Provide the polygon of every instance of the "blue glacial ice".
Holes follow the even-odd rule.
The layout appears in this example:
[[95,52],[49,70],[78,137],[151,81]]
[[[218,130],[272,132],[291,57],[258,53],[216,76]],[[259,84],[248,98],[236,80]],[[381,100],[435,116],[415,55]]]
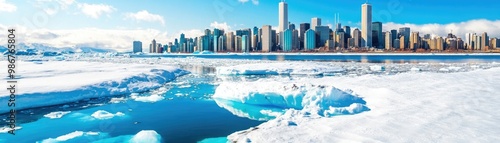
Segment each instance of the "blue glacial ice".
[[317,85],[301,83],[270,81],[255,81],[253,82],[225,82],[221,83],[214,93],[213,97],[219,106],[225,108],[236,115],[258,120],[266,120],[271,119],[283,113],[288,109],[293,109],[302,111],[307,115],[317,115],[325,117],[329,117],[338,115],[355,114],[369,110],[365,101],[350,90],[341,90],[333,86]]

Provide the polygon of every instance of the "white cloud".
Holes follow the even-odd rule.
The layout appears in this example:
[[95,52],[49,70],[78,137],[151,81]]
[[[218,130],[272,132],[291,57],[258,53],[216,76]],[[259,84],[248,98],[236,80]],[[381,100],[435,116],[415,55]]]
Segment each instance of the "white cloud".
[[7,4],[6,0],[0,0],[0,12],[13,12],[17,10],[17,8],[14,4],[8,3]]
[[[259,0],[252,0],[252,3],[255,5],[259,5]],[[238,0],[239,2],[244,3],[248,2],[250,0]]]
[[226,22],[222,23],[217,23],[219,22],[215,21],[211,23],[210,26],[212,28],[222,29],[226,31],[231,31],[231,26],[229,26]]
[[90,17],[95,19],[99,18],[102,14],[107,14],[111,13],[116,10],[115,8],[109,5],[101,4],[90,4],[84,3],[82,4],[78,4],[78,8],[80,8],[81,12],[86,15]]
[[475,33],[479,34],[485,32],[487,32],[490,37],[500,37],[500,20],[493,21],[484,19],[477,19],[475,20],[471,20],[463,22],[456,23],[442,24],[409,24],[411,23],[400,24],[391,22],[383,24],[383,30],[388,31],[392,29],[398,29],[402,27],[410,27],[412,32],[420,32],[420,35],[427,34],[435,35],[440,36],[445,36],[453,30],[453,34],[460,38],[464,38],[465,33]]
[[143,10],[136,13],[129,13],[125,14],[125,18],[128,19],[132,19],[138,21],[155,22],[159,22],[163,25],[165,24],[165,20],[164,20],[163,16],[155,14],[150,13],[146,10]]
[[36,0],[35,7],[40,8],[49,15],[53,15],[57,13],[61,10],[65,10],[70,6],[77,2],[74,0]]

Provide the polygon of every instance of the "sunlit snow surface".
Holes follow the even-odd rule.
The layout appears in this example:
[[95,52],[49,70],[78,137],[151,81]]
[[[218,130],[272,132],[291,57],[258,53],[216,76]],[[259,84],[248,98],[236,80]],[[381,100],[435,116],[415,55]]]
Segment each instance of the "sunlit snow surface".
[[[500,87],[499,80],[500,64],[495,62],[472,62],[458,63],[424,62],[378,63],[286,61],[207,59],[193,57],[185,58],[128,58],[128,56],[75,54],[56,57],[25,57],[18,67],[30,67],[20,74],[21,81],[35,84],[22,84],[27,89],[20,91],[21,97],[43,97],[32,94],[45,93],[60,96],[72,91],[103,88],[88,94],[101,93],[100,95],[126,94],[131,96],[119,97],[111,97],[107,102],[115,104],[133,100],[153,105],[175,96],[195,99],[188,93],[176,93],[165,97],[169,85],[179,84],[178,88],[188,88],[192,85],[181,83],[166,83],[176,77],[188,73],[181,69],[206,70],[197,66],[215,67],[214,71],[208,72],[218,78],[212,84],[216,86],[214,95],[202,95],[203,98],[213,99],[216,104],[237,116],[256,120],[267,121],[261,125],[233,133],[226,138],[230,141],[247,142],[471,142],[498,142],[500,132],[500,116],[497,112],[500,99],[498,94]],[[164,140],[154,131],[139,132],[135,135],[131,134],[110,135],[105,132],[88,132],[89,130],[68,130],[61,134],[41,139],[40,142],[50,142],[64,140],[71,142],[89,141],[85,138],[99,138],[98,142],[132,142],[134,138],[143,141],[160,142]],[[69,117],[78,117],[83,122],[94,124],[100,122],[125,120],[133,110],[129,109],[125,114],[116,111],[96,110],[88,111],[84,114],[69,112],[63,108],[47,114],[45,120],[61,120],[68,123]],[[48,100],[32,107],[55,104],[62,104],[92,97],[87,96],[60,101]],[[221,142],[227,139],[216,135],[201,142]],[[42,80],[58,81],[48,88],[43,88]],[[29,130],[40,125],[26,124],[21,130]],[[71,69],[67,71],[55,65],[65,65]],[[0,97],[0,102],[5,101],[7,97]],[[8,131],[2,127],[3,134]],[[47,67],[54,68],[51,72]]]

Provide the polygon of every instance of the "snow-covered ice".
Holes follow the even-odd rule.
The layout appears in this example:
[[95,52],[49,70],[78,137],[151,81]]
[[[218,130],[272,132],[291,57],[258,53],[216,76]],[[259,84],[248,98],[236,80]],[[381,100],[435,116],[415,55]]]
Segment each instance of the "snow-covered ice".
[[296,83],[292,81],[288,82],[282,82],[272,79],[270,80],[262,80],[250,82],[224,82],[219,85],[214,93],[213,98],[217,98],[246,104],[267,107],[275,107],[285,109],[296,109],[313,114],[316,114],[327,117],[342,114],[354,114],[369,110],[369,108],[365,106],[366,102],[355,94],[348,90],[344,91],[332,86],[324,85]]
[[[326,85],[342,88],[348,88],[355,92],[366,101],[366,106],[370,108],[370,111],[348,116],[318,117],[309,117],[299,110],[294,109],[288,110],[281,116],[250,129],[234,133],[227,137],[231,141],[250,142],[471,142],[498,142],[500,138],[500,123],[500,114],[498,114],[500,98],[497,94],[500,88],[500,76],[492,76],[500,72],[500,68],[492,68],[490,69],[453,73],[406,73],[388,76],[368,75],[353,77],[344,76],[340,77],[308,78],[292,80],[297,83],[310,83]],[[247,100],[252,98],[240,98],[239,94],[234,94],[237,100],[243,99]],[[251,92],[257,92],[262,89],[254,88]],[[345,110],[349,110],[356,107],[349,107]]]
[[141,131],[135,135],[134,135],[130,141],[130,143],[161,143],[162,140],[161,137],[156,131],[152,130],[143,130]]
[[46,140],[41,141],[41,143],[56,143],[60,142],[71,141],[73,139],[85,136],[95,136],[99,135],[99,132],[87,132],[79,131],[75,131],[70,133],[54,138],[44,139]]
[[258,64],[246,64],[233,66],[223,67],[217,67],[217,74],[222,75],[320,75],[336,73],[344,72],[344,69],[340,67],[330,66],[316,63],[300,62],[286,62],[282,63],[278,63]]
[[[143,92],[158,88],[179,76],[187,74],[188,72],[172,66],[160,65],[135,64],[131,63],[126,64],[114,63],[88,62],[64,61],[46,61],[41,64],[36,64],[32,62],[24,62],[18,61],[16,66],[18,75],[15,75],[21,79],[17,85],[19,90],[16,91],[16,102],[21,103],[30,103],[28,104],[16,104],[16,110],[36,107],[60,104],[96,97],[121,95],[128,94],[135,92]],[[0,102],[5,103],[10,98],[7,90],[0,90]],[[0,107],[0,113],[6,113],[9,109]],[[2,78],[0,84],[6,86],[6,78]],[[0,65],[6,67],[6,62],[1,62]]]
[[93,118],[101,120],[110,119],[116,116],[122,116],[126,115],[121,112],[118,112],[114,114],[103,110],[99,110],[95,112],[90,116],[95,117]]
[[71,113],[71,111],[58,111],[56,112],[52,112],[48,114],[47,114],[43,116],[51,119],[53,119],[61,118],[65,115]]

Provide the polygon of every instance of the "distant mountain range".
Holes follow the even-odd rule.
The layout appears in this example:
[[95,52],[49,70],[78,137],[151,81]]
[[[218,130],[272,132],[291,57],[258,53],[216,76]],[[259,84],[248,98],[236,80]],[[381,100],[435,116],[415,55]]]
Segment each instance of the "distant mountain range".
[[[29,44],[21,43],[16,45],[16,50],[18,55],[31,55],[44,54],[51,55],[67,53],[101,53],[116,52],[115,50],[107,49],[92,47],[67,47],[59,48],[48,46],[41,44],[37,43]],[[5,46],[0,46],[0,53],[4,53],[9,49]]]

